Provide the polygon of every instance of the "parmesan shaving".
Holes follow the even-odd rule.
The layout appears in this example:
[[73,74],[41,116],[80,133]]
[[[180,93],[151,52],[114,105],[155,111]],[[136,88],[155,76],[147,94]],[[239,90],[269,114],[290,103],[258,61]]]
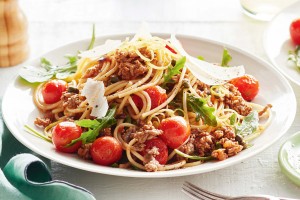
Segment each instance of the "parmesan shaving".
[[195,58],[189,55],[183,48],[179,41],[176,39],[175,35],[171,35],[171,39],[170,40],[176,49],[182,56],[186,56],[187,60],[186,65],[188,68],[193,74],[196,77],[203,82],[209,85],[218,85],[223,84],[227,81],[234,78],[239,77],[245,74],[245,70],[243,66],[229,67],[221,67]]
[[108,103],[106,97],[104,96],[105,90],[104,84],[103,81],[97,81],[90,78],[88,78],[86,84],[85,84],[81,93],[84,97],[85,96],[87,101],[92,108],[91,116],[98,118],[101,118],[105,116],[108,110]]
[[122,44],[121,40],[106,40],[106,42],[102,45],[97,46],[90,50],[85,51],[80,53],[79,56],[79,57],[84,58],[89,58],[93,60],[94,59],[100,58],[102,56],[116,49]]

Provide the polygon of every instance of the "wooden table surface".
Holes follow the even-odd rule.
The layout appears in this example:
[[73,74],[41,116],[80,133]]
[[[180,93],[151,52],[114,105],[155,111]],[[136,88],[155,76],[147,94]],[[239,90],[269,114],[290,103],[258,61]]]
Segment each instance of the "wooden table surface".
[[[18,0],[28,19],[31,57],[36,57],[54,48],[70,42],[90,37],[92,24],[95,23],[97,36],[118,33],[135,32],[143,20],[148,22],[152,32],[177,33],[197,36],[216,40],[236,46],[267,60],[266,54],[263,47],[263,34],[268,23],[251,19],[243,14],[238,0],[129,0],[22,0]],[[297,112],[295,120],[292,126],[282,138],[268,149],[253,157],[239,164],[219,170],[202,174],[182,177],[153,179],[119,177],[92,173],[65,166],[51,161],[51,168],[54,179],[64,180],[81,186],[89,190],[99,199],[190,199],[181,192],[181,186],[184,181],[189,181],[209,190],[229,195],[256,194],[269,194],[294,198],[300,197],[300,188],[291,183],[281,172],[277,159],[278,151],[282,143],[287,137],[300,129],[300,113]],[[0,69],[0,97],[2,97],[9,82],[15,77],[20,66]],[[300,87],[292,83],[298,102],[300,97]]]

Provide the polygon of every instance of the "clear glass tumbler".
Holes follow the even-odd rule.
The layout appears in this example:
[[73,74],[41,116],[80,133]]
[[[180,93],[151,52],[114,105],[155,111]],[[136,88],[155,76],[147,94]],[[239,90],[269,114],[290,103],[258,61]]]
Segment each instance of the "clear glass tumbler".
[[270,20],[283,9],[288,6],[297,1],[299,0],[240,0],[241,5],[245,14],[253,18],[264,21],[268,21]]

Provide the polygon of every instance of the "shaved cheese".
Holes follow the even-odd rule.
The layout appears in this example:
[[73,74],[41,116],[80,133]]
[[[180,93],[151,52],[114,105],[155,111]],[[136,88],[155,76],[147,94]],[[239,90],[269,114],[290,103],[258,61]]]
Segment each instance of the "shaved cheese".
[[176,49],[182,56],[186,56],[187,62],[186,60],[186,65],[188,68],[193,74],[196,77],[203,82],[209,85],[218,85],[226,83],[229,80],[234,78],[239,77],[245,74],[245,70],[243,66],[229,67],[221,67],[195,58],[191,56],[185,51],[180,43],[176,38],[175,35],[171,35],[171,37],[170,41],[172,44]]
[[97,46],[90,50],[85,51],[80,53],[79,56],[79,57],[84,58],[96,59],[99,58],[104,55],[118,48],[121,44],[122,43],[121,40],[106,40],[106,42],[102,45]]
[[88,78],[86,84],[85,84],[81,93],[84,97],[85,96],[87,101],[92,108],[91,116],[93,116],[97,118],[101,118],[105,116],[108,110],[108,103],[106,98],[104,95],[105,91],[105,87],[103,82],[101,81],[97,81],[90,78]]
[[148,39],[152,38],[152,36],[149,30],[148,24],[146,22],[142,22],[142,23],[139,29],[131,41],[131,42],[136,41],[140,39]]

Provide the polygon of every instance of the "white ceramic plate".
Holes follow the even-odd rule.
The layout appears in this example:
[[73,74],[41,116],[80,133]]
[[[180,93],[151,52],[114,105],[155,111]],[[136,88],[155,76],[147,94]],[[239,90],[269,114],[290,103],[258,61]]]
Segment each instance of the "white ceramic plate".
[[276,16],[274,18],[270,23],[267,28],[264,35],[264,44],[265,50],[270,60],[275,67],[288,78],[292,81],[298,85],[300,85],[300,70],[294,66],[289,65],[287,61],[288,56],[288,52],[295,49],[295,45],[293,43],[290,38],[289,26],[294,19],[300,18],[300,1],[299,1],[285,9],[280,13]]
[[[32,91],[30,87],[21,82],[18,77],[10,84],[4,96],[2,108],[4,119],[9,129],[17,139],[27,147],[45,157],[60,163],[76,168],[93,172],[120,176],[153,178],[156,177],[164,177],[181,176],[202,173],[219,169],[239,163],[244,160],[259,153],[271,145],[283,135],[290,126],[294,119],[296,110],[296,103],[295,96],[291,87],[287,80],[279,73],[267,63],[248,53],[232,46],[221,43],[195,37],[177,35],[178,38],[189,53],[194,56],[202,55],[207,61],[220,63],[224,45],[229,50],[233,58],[231,65],[244,65],[247,73],[255,76],[260,81],[260,91],[254,102],[265,105],[270,102],[273,106],[272,111],[274,117],[271,124],[260,137],[253,141],[254,145],[250,148],[243,151],[237,155],[223,161],[217,162],[210,162],[194,167],[170,171],[152,173],[101,166],[95,164],[81,159],[76,155],[67,154],[58,152],[54,149],[53,145],[24,131],[24,124],[28,124],[34,128],[33,121],[39,114],[32,101]],[[86,49],[89,40],[82,40],[56,49],[42,56],[47,58],[54,63],[63,64],[66,62],[63,58],[64,54],[71,53],[75,54],[78,50]],[[124,40],[127,35],[114,35],[110,36],[97,38],[97,44],[101,44],[107,39],[119,39]],[[39,66],[39,58],[28,63],[29,65]],[[169,35],[163,34],[153,34],[165,38],[169,37]]]

